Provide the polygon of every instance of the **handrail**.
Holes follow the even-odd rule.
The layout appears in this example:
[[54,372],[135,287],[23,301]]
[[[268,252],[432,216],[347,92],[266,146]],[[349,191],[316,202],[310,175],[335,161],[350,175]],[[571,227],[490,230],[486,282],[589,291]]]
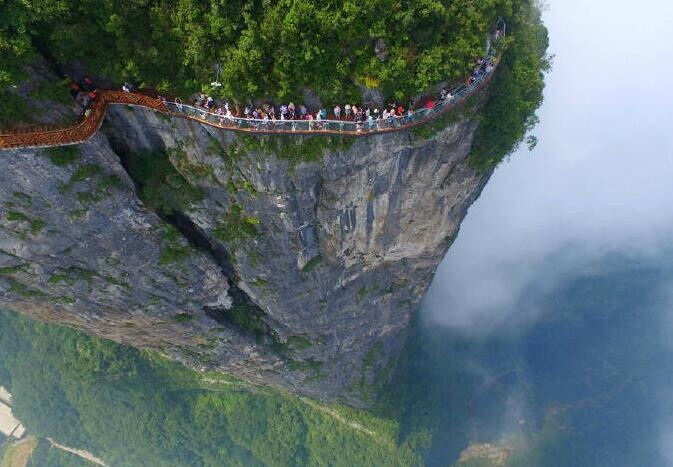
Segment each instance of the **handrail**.
[[68,128],[0,134],[0,150],[63,146],[81,143],[94,135],[102,124],[108,105],[128,105],[145,107],[170,116],[187,119],[222,129],[240,132],[266,134],[284,134],[299,135],[306,134],[323,135],[330,134],[354,136],[359,137],[398,131],[415,127],[436,119],[443,114],[458,106],[481,89],[489,82],[499,63],[493,59],[494,52],[490,44],[487,58],[493,62],[490,70],[476,77],[468,84],[462,84],[454,89],[449,98],[436,102],[433,108],[423,108],[405,116],[392,116],[386,119],[358,122],[346,120],[263,120],[221,115],[204,109],[177,102],[170,102],[138,93],[131,93],[119,90],[103,90],[93,102],[90,113],[80,123]]
[[458,91],[451,94],[450,98],[437,102],[433,108],[424,108],[414,111],[412,115],[398,116],[391,116],[386,119],[368,120],[357,122],[350,120],[266,120],[222,115],[210,111],[206,109],[175,102],[165,102],[170,115],[194,120],[217,128],[241,132],[268,134],[333,134],[353,136],[366,136],[409,129],[431,121],[459,105],[478,91],[489,82],[495,70],[495,64],[490,73],[482,75],[469,85],[460,85]]

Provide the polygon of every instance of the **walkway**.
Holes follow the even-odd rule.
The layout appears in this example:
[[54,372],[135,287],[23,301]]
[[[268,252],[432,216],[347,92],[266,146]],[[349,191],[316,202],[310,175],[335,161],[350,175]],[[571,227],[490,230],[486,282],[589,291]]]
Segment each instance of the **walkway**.
[[102,90],[92,106],[89,116],[75,126],[60,129],[44,130],[21,130],[11,133],[0,134],[0,150],[62,146],[81,143],[94,135],[101,125],[109,105],[127,105],[143,107],[174,117],[192,120],[217,128],[239,132],[265,134],[314,135],[342,135],[359,137],[399,131],[425,124],[434,120],[458,106],[482,89],[490,80],[498,64],[497,59],[488,73],[484,73],[467,84],[463,84],[453,89],[447,99],[434,102],[434,108],[423,107],[406,116],[360,122],[335,120],[262,120],[230,117],[210,112],[206,109],[175,102],[168,102],[142,94],[113,90]]

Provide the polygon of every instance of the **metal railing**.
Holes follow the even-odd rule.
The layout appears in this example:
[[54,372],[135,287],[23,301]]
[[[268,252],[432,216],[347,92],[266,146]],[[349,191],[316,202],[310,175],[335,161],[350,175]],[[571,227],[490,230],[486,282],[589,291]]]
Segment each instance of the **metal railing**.
[[13,132],[0,135],[0,150],[6,149],[59,146],[79,143],[89,138],[97,131],[103,120],[108,105],[131,105],[144,107],[176,117],[189,119],[222,129],[244,132],[267,134],[336,134],[362,136],[397,131],[417,126],[433,120],[464,102],[489,82],[498,65],[491,39],[489,36],[487,54],[484,58],[488,64],[485,71],[472,77],[468,83],[455,86],[445,99],[431,101],[434,105],[424,107],[402,116],[390,116],[386,118],[368,119],[363,121],[343,120],[309,120],[257,119],[223,115],[206,109],[172,101],[166,101],[140,94],[120,91],[102,91],[100,97],[94,102],[91,115],[75,126],[61,129],[47,129]]
[[343,120],[305,120],[259,119],[230,116],[210,111],[206,109],[172,101],[166,102],[166,106],[172,115],[199,121],[223,129],[262,133],[284,133],[288,134],[319,133],[335,133],[355,135],[366,135],[393,131],[411,127],[434,119],[462,102],[477,92],[485,83],[489,81],[495,69],[494,65],[492,70],[479,76],[469,85],[465,84],[458,86],[450,93],[446,99],[435,101],[432,108],[424,107],[404,116],[390,116],[386,118],[368,119],[363,121]]

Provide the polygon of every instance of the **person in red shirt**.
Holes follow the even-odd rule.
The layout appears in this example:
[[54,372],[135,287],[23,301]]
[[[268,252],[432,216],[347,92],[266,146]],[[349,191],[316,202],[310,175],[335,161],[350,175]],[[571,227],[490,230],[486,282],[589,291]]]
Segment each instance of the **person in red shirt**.
[[80,87],[75,81],[71,80],[70,85],[69,83],[70,92],[73,97],[73,98],[77,98],[78,95],[81,89]]

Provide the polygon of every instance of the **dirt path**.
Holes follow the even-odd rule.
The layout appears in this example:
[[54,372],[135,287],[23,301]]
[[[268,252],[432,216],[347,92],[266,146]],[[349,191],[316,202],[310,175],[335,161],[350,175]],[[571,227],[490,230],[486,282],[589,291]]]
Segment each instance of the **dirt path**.
[[57,443],[51,438],[46,438],[51,444],[52,446],[67,452],[71,453],[89,461],[96,464],[101,466],[108,467],[102,460],[94,456],[87,451],[68,447]]
[[301,397],[302,402],[308,405],[314,409],[319,411],[330,416],[341,423],[346,425],[355,430],[370,436],[379,438],[376,432],[368,429],[356,422],[350,421],[345,418],[339,414],[335,411],[329,408],[316,403],[307,398]]

